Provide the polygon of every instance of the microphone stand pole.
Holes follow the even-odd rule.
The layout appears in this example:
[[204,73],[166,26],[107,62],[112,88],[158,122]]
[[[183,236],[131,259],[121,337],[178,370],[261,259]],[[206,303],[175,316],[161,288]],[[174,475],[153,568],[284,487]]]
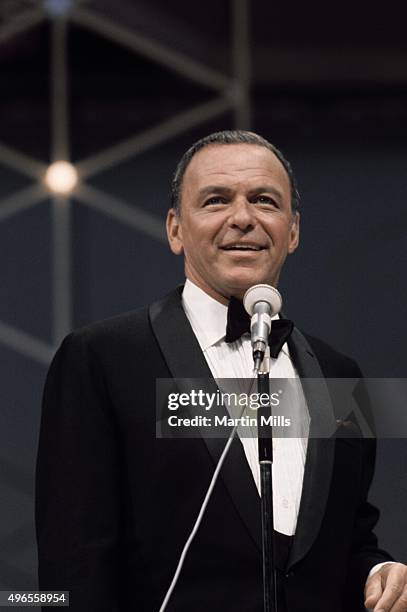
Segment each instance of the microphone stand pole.
[[[273,453],[272,438],[272,426],[262,423],[262,418],[268,419],[271,415],[271,406],[269,401],[266,406],[260,405],[258,412],[258,453],[260,469],[261,487],[261,508],[262,530],[263,576],[264,608],[264,612],[277,612],[277,590],[274,557],[274,546],[273,527],[274,523],[273,512],[273,495],[272,472]],[[258,393],[260,398],[270,394],[269,383],[269,350],[267,350],[258,372]]]

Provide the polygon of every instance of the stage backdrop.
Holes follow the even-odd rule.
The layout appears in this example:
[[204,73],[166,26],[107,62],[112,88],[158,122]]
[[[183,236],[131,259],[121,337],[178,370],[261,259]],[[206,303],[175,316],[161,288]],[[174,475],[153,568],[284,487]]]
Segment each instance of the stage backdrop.
[[[183,281],[182,262],[168,251],[163,224],[169,202],[169,184],[177,160],[193,141],[213,131],[237,127],[254,129],[280,147],[294,166],[301,195],[301,246],[287,264],[281,282],[285,313],[301,328],[357,359],[366,377],[405,377],[407,208],[406,204],[407,56],[398,15],[374,17],[367,29],[365,14],[352,4],[352,24],[343,23],[344,5],[320,28],[321,13],[314,21],[309,14],[289,15],[284,7],[258,2],[254,11],[246,2],[191,4],[160,2],[139,3],[105,2],[46,2],[42,8],[31,2],[5,2],[0,15],[0,61],[2,77],[0,100],[0,348],[1,378],[0,447],[0,589],[36,587],[36,552],[33,519],[33,482],[42,389],[48,365],[62,337],[72,329],[144,305]],[[402,440],[381,441],[371,500],[383,510],[377,531],[382,545],[398,559],[406,561],[406,442]],[[45,188],[42,180],[48,164],[59,159],[72,160],[82,181],[70,196],[56,197]]]

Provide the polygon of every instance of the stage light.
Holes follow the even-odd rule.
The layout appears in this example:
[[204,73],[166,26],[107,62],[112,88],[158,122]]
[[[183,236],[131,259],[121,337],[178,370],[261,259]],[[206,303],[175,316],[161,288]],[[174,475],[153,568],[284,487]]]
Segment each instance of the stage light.
[[75,187],[78,181],[78,176],[77,171],[73,165],[65,161],[56,161],[49,166],[45,175],[45,183],[51,191],[61,194],[69,194]]

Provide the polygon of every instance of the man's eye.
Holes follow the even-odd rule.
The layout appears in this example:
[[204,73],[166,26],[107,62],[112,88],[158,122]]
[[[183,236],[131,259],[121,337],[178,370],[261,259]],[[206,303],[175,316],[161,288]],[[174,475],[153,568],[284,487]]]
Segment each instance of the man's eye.
[[264,195],[257,195],[253,200],[254,203],[264,204],[276,207],[278,207],[277,203],[275,201],[272,197]]
[[209,205],[224,204],[226,203],[226,199],[224,197],[218,196],[212,196],[212,197],[208,199],[205,201],[205,205]]

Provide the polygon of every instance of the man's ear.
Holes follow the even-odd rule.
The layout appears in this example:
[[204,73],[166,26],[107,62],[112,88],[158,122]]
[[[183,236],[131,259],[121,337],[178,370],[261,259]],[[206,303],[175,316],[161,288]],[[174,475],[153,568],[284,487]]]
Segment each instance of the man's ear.
[[182,231],[179,214],[178,215],[174,208],[170,208],[167,215],[166,224],[166,228],[168,241],[171,249],[174,254],[179,255],[183,254],[183,248]]
[[293,216],[291,223],[288,248],[288,253],[291,254],[295,251],[299,244],[300,230],[300,214],[297,210]]

